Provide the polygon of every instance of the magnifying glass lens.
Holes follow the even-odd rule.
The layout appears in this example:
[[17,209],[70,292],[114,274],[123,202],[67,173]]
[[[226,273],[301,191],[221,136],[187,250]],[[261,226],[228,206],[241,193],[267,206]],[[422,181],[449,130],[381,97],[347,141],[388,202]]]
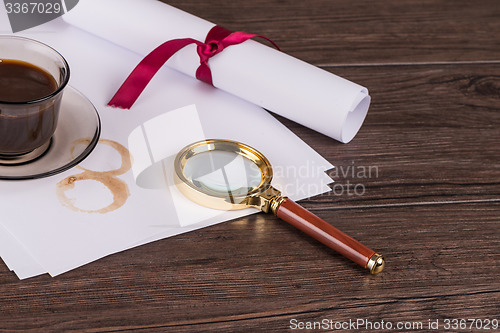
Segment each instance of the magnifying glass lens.
[[186,160],[183,171],[184,175],[189,182],[201,191],[207,194],[211,194],[221,196],[238,196],[245,195],[257,189],[261,184],[263,178],[263,174],[259,168],[252,160],[248,159],[237,153],[232,151],[213,150],[200,153],[192,156]]

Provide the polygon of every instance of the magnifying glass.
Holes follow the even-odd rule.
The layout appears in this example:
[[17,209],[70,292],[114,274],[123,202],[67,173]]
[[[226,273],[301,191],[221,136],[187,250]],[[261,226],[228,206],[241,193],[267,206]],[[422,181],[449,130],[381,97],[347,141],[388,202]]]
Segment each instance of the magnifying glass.
[[270,163],[266,157],[254,148],[239,142],[227,140],[205,140],[191,144],[180,151],[174,160],[175,182],[181,193],[191,200],[205,207],[221,210],[237,210],[252,207],[259,209],[264,212],[273,214],[368,270],[372,274],[376,274],[384,270],[385,262],[383,257],[367,247],[281,194],[282,193],[271,185],[273,171]]

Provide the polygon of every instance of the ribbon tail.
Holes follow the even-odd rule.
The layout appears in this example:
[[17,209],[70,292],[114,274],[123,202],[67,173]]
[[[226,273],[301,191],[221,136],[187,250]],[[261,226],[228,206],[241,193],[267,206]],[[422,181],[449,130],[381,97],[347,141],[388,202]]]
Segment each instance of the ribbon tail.
[[110,106],[126,109],[130,109],[135,102],[139,97],[151,80],[168,59],[181,49],[190,44],[200,44],[199,41],[189,38],[178,39],[167,41],[158,47],[149,54],[139,63],[118,90],[108,104]]
[[206,61],[201,63],[196,72],[196,78],[201,81],[211,85],[213,86],[212,76],[210,68],[207,62]]
[[224,38],[221,42],[224,48],[232,45],[236,45],[255,37],[264,39],[271,43],[278,51],[282,51],[279,47],[275,42],[268,38],[264,36],[255,34],[251,34],[244,32],[238,31],[232,33],[228,36]]

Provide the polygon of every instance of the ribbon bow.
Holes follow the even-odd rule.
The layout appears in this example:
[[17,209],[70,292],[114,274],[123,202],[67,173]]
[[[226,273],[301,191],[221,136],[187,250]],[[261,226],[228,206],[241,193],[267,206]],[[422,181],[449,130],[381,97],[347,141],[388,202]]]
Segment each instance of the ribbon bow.
[[208,33],[204,43],[191,38],[175,39],[166,42],[159,46],[144,58],[131,73],[108,104],[109,106],[130,109],[151,80],[161,67],[177,52],[188,45],[193,44],[197,44],[197,52],[200,58],[200,65],[196,72],[196,78],[213,86],[211,70],[208,63],[210,58],[221,52],[229,46],[239,44],[253,37],[259,37],[268,40],[279,50],[279,47],[271,40],[263,36],[241,32],[232,32],[220,26],[214,26]]

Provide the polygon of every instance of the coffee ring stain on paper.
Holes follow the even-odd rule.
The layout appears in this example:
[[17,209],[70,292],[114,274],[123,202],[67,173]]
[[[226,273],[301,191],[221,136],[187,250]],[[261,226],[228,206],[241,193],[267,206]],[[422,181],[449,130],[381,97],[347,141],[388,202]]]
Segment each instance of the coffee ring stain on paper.
[[[130,170],[132,166],[130,154],[127,148],[117,142],[105,139],[101,139],[98,144],[103,144],[109,146],[117,151],[121,157],[121,164],[120,168],[113,170],[104,172],[100,172],[86,169],[80,166],[76,167],[84,172],[68,177],[57,184],[57,195],[61,203],[66,207],[76,212],[95,213],[105,214],[116,210],[124,205],[130,195],[128,185],[122,180],[116,177],[124,174]],[[66,192],[75,188],[75,183],[80,181],[91,180],[96,181],[102,184],[112,193],[113,201],[109,206],[100,209],[92,210],[82,209],[76,206],[76,199],[67,197]],[[77,145],[88,145],[91,139],[90,138],[78,139],[73,143],[72,154]]]

